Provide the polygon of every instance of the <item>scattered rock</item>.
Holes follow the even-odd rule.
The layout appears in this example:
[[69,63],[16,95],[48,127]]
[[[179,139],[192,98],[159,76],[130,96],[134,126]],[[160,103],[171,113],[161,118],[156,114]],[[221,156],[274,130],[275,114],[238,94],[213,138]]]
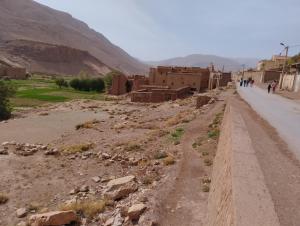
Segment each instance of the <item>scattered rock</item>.
[[92,179],[95,183],[99,183],[101,180],[102,179],[98,176],[94,176],[96,177],[92,177]]
[[52,212],[48,212],[48,213],[34,215],[29,218],[29,222],[31,226],[59,226],[69,224],[75,222],[73,223],[79,222],[79,219],[77,217],[75,212],[71,211],[56,211]]
[[27,226],[28,224],[26,222],[22,221],[23,222],[19,222],[16,226]]
[[108,191],[113,190],[119,188],[119,187],[134,181],[135,180],[135,176],[131,176],[133,175],[129,176],[128,176],[112,180],[108,182],[107,187],[108,187]]
[[144,211],[146,209],[146,205],[141,203],[142,204],[136,204],[131,206],[128,211],[128,215],[129,219],[134,220],[138,220],[140,216]]
[[18,218],[22,218],[26,216],[28,212],[29,211],[25,208],[19,208],[18,210],[17,208],[16,214]]
[[85,185],[81,186],[83,187],[80,187],[79,191],[82,192],[88,192],[89,190],[89,186]]
[[114,200],[118,200],[122,199],[126,197],[130,194],[136,192],[138,189],[137,185],[133,182],[129,183],[128,183],[123,186],[120,187],[115,190],[108,192],[105,193],[105,196],[110,199]]
[[125,220],[121,217],[121,213],[119,213],[115,216],[112,226],[122,226],[122,225],[124,221]]
[[6,149],[0,149],[0,155],[8,155],[8,150]]

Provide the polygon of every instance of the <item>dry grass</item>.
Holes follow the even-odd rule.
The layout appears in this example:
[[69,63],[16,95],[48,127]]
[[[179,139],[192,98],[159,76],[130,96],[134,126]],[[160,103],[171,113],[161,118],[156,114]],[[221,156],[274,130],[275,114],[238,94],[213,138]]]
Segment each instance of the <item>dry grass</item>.
[[62,153],[68,155],[79,153],[81,153],[89,150],[93,148],[94,146],[94,144],[92,143],[88,143],[86,144],[80,144],[69,146],[62,148]]
[[95,127],[96,125],[100,123],[100,121],[95,119],[94,120],[85,122],[86,123],[76,125],[76,130],[83,129],[91,129]]
[[173,117],[169,118],[166,122],[166,125],[169,126],[173,126],[178,125],[178,124],[187,122],[191,121],[195,118],[194,114],[193,116],[189,110],[188,111],[184,111],[179,113]]
[[163,159],[164,166],[165,164],[166,166],[175,164],[176,161],[175,161],[174,157],[170,156],[169,156]]
[[142,149],[141,145],[135,142],[129,142],[125,144],[123,148],[124,151],[130,152],[137,151],[141,151]]
[[64,211],[68,211],[71,210],[81,215],[83,215],[88,218],[92,218],[98,214],[104,211],[106,204],[106,202],[102,200],[83,200],[85,201],[71,202],[73,203],[63,204],[64,205],[60,206],[60,210]]
[[208,159],[205,159],[204,162],[206,166],[211,166],[213,164],[212,160]]
[[210,189],[209,185],[205,184],[204,184],[202,188],[202,191],[205,192],[209,192],[210,190]]
[[0,205],[2,204],[6,204],[4,203],[8,202],[9,198],[6,194],[2,193],[0,193]]
[[168,155],[165,151],[157,151],[154,155],[154,159],[163,159],[169,156]]

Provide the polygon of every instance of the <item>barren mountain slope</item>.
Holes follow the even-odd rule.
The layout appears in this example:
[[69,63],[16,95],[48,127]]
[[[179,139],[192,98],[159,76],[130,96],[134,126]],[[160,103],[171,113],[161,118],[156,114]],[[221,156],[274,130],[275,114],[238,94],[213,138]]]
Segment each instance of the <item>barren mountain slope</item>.
[[44,43],[32,41],[20,40],[10,41],[0,42],[0,51],[1,57],[3,57],[11,62],[17,63],[19,65],[24,65],[28,70],[36,72],[40,72],[52,74],[75,75],[79,74],[82,71],[84,71],[90,75],[104,75],[112,70],[96,58],[89,54],[89,52],[76,49],[65,46]]
[[87,51],[92,55],[105,64],[112,68],[121,70],[128,73],[143,73],[147,72],[147,66],[146,66],[128,54],[120,48],[114,45],[101,34],[91,29],[84,23],[74,18],[69,14],[49,8],[31,0],[0,0],[0,40],[9,40],[22,39],[38,41],[46,43],[62,45]]

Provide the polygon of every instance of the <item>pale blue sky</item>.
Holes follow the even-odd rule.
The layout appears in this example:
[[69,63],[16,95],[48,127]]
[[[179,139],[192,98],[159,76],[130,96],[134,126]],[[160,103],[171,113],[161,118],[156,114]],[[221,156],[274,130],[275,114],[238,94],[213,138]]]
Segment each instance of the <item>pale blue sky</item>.
[[[285,42],[291,45],[300,44],[300,0],[295,0],[37,0],[38,2],[69,13],[75,17],[85,22],[92,28],[106,36],[110,41],[119,46],[133,56],[143,60],[157,60],[197,53],[204,54],[212,54],[229,57],[247,57],[270,58],[272,54],[278,54],[282,49],[279,42]],[[291,49],[292,53],[300,52],[300,47]]]

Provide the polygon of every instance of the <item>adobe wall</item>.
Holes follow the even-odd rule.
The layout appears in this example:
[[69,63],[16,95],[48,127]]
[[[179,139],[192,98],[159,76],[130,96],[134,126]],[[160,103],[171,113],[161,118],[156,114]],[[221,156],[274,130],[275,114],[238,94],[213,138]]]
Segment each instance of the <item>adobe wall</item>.
[[122,74],[117,74],[119,75],[114,75],[112,79],[112,85],[110,89],[109,90],[109,94],[114,95],[121,95],[127,93],[126,86],[127,81],[128,81],[126,76]]
[[222,77],[221,77],[219,85],[222,87],[223,87],[227,86],[228,82],[231,82],[232,80],[231,76],[232,77],[231,73],[222,73]]
[[279,226],[280,224],[274,208],[274,204],[264,181],[264,177],[259,165],[246,125],[241,115],[236,108],[230,102],[227,106],[222,126],[221,134],[215,159],[212,176],[212,180],[208,203],[208,209],[207,226]]
[[190,87],[184,87],[176,90],[172,89],[168,89],[162,88],[164,89],[158,88],[154,88],[146,87],[148,88],[137,91],[131,93],[131,102],[135,102],[158,103],[166,101],[175,100],[179,98],[183,98],[189,95],[190,91]]
[[26,69],[24,68],[19,68],[7,67],[6,70],[5,76],[10,77],[8,78],[19,79],[26,79]]
[[264,82],[264,71],[246,71],[244,72],[244,76],[243,78],[247,80],[248,78],[252,78],[255,82],[256,83],[260,83]]
[[277,71],[265,71],[264,75],[263,80],[262,82],[264,83],[275,80],[279,81],[280,79],[281,72]]
[[295,87],[294,83],[296,82],[295,77],[296,79],[296,75],[286,74],[283,76],[282,85],[282,89],[288,90],[290,91],[294,91],[294,85]]

